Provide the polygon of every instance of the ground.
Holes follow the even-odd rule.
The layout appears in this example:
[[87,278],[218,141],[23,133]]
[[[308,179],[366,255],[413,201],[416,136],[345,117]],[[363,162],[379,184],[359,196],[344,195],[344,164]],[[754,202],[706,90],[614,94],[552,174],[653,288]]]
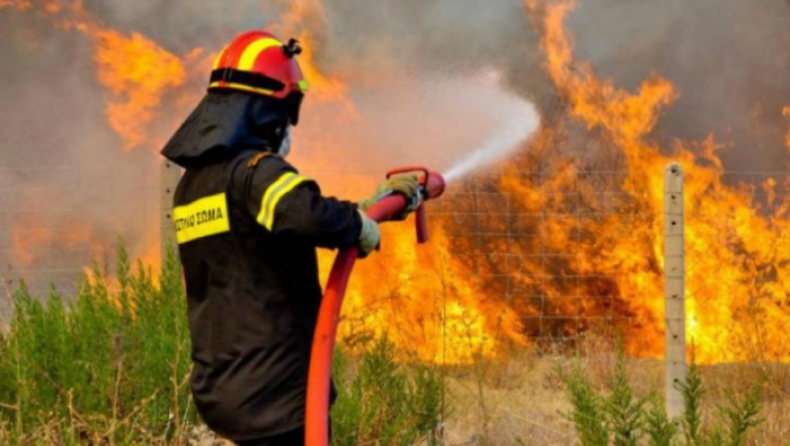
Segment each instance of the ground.
[[[506,360],[484,361],[474,366],[443,370],[448,387],[447,414],[443,428],[444,444],[450,446],[470,445],[523,446],[565,446],[579,444],[573,425],[562,414],[571,409],[558,373],[559,369],[567,369],[574,360],[581,360],[592,381],[603,390],[616,363],[616,356],[611,349],[593,349],[575,359],[566,354],[537,353],[525,350],[513,353]],[[763,398],[763,415],[765,422],[753,433],[749,445],[790,445],[790,418],[786,416],[790,411],[790,365],[763,364],[751,363],[708,365],[701,367],[704,382],[708,390],[704,402],[706,423],[717,422],[721,417],[719,408],[726,401],[727,395],[742,396],[760,376],[767,376]],[[663,391],[663,360],[646,358],[626,358],[626,365],[636,394],[647,394],[653,390]],[[223,444],[206,436],[199,446],[218,446]]]

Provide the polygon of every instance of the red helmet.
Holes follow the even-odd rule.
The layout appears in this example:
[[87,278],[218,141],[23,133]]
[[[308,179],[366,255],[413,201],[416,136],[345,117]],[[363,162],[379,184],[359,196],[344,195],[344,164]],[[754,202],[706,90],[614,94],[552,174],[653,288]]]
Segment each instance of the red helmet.
[[297,41],[292,39],[286,44],[266,31],[251,31],[240,34],[220,53],[214,63],[208,91],[233,90],[262,95],[291,102],[292,122],[295,126],[298,122],[298,110],[303,96],[309,87],[295,58],[302,50]]

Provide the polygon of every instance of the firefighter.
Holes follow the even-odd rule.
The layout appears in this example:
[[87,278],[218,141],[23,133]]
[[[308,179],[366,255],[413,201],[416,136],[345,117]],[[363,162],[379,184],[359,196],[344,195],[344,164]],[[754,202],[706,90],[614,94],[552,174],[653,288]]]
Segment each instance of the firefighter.
[[363,213],[381,192],[392,191],[411,196],[414,210],[420,201],[416,178],[398,178],[381,185],[372,198],[356,204],[323,196],[316,182],[305,177],[284,159],[290,149],[291,129],[298,124],[300,105],[308,88],[295,57],[302,51],[295,39],[286,43],[261,30],[242,34],[221,52],[214,64],[207,95],[163,149],[162,154],[187,170],[176,189],[173,214],[177,241],[185,278],[193,363],[191,386],[197,410],[210,428],[240,445],[303,445],[307,373],[313,336],[322,293],[318,277],[316,247],[342,249],[359,246],[364,255],[379,245],[379,226]]

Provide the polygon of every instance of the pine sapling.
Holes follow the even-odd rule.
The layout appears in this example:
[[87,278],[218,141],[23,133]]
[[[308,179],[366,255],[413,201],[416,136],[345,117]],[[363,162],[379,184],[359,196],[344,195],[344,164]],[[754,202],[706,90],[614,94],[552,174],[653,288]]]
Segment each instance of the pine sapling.
[[648,446],[672,446],[679,430],[677,420],[670,420],[666,412],[665,406],[658,395],[654,393],[650,399],[650,403],[649,408],[645,409],[644,422],[644,426],[648,439]]
[[762,409],[761,401],[762,393],[762,382],[757,382],[750,389],[743,401],[739,401],[732,395],[728,396],[729,405],[722,409],[722,414],[727,421],[726,434],[726,441],[719,444],[725,444],[728,446],[744,446],[746,443],[747,435],[750,430],[760,425],[765,420],[759,416]]
[[570,372],[558,371],[559,376],[566,386],[573,409],[563,415],[575,425],[581,446],[608,446],[608,435],[604,410],[604,402],[601,397],[597,395],[592,383],[577,359],[572,366]]
[[616,364],[609,386],[610,394],[604,401],[604,406],[608,420],[608,424],[613,437],[613,446],[636,446],[641,437],[644,425],[643,410],[646,400],[642,398],[635,397],[628,380],[628,376],[625,364],[624,351],[621,339],[618,343]]
[[686,376],[685,383],[680,383],[676,386],[681,391],[684,402],[684,409],[681,419],[681,423],[687,446],[702,446],[702,421],[701,404],[705,391],[700,371],[694,360],[692,352],[692,361]]

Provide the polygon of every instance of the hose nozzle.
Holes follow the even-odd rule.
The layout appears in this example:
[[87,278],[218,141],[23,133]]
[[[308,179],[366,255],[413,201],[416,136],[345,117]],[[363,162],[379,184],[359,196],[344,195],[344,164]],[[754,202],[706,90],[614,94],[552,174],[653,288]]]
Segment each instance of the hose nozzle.
[[445,192],[446,184],[444,177],[439,173],[428,169],[424,167],[412,167],[404,167],[391,170],[387,174],[388,179],[395,175],[410,174],[417,174],[418,180],[424,199],[429,200],[438,198]]
[[[404,167],[389,171],[387,175],[388,179],[395,175],[408,174],[418,174],[418,181],[424,201],[432,200],[440,197],[445,192],[446,184],[444,177],[440,174],[423,167]],[[422,244],[427,242],[429,238],[427,224],[427,218],[423,202],[416,211],[416,217],[417,235],[418,243]]]
[[446,183],[444,177],[437,172],[431,171],[427,171],[423,181],[424,194],[426,199],[436,199],[444,194],[446,187]]

